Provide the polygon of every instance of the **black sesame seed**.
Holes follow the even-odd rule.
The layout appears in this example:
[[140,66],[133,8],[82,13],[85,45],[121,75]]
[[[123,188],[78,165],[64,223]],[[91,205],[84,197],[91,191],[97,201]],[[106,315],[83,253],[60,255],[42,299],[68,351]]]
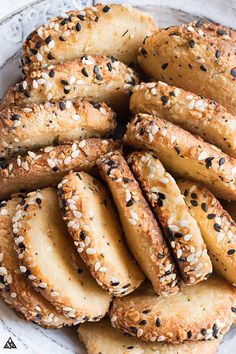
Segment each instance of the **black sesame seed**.
[[179,147],[175,146],[174,148],[177,154],[179,155],[181,151]]
[[89,75],[84,67],[81,71],[82,73],[85,77],[89,77]]
[[88,321],[89,319],[89,317],[88,316],[84,316],[83,319],[83,321]]
[[172,90],[171,92],[170,90],[169,95],[175,97],[175,94]]
[[20,115],[18,114],[12,114],[10,119],[13,121],[19,120],[20,119]]
[[64,93],[67,94],[70,92],[70,88],[64,88]]
[[33,53],[32,54],[36,55],[38,52],[38,50],[33,48],[32,48],[29,50]]
[[217,30],[217,34],[221,35],[225,35],[228,33],[224,30],[222,29],[218,29],[220,30]]
[[76,16],[81,20],[84,21],[84,15],[80,14]]
[[147,314],[151,312],[152,311],[148,309],[141,312],[144,314]]
[[24,62],[25,64],[29,64],[31,61],[29,57],[27,56],[24,57]]
[[220,158],[219,162],[219,166],[223,165],[225,162],[225,158],[223,157],[221,158]]
[[70,19],[67,18],[63,19],[60,23],[61,26],[63,26],[69,22],[69,20]]
[[161,326],[161,322],[160,318],[157,318],[155,322],[156,326],[159,327]]
[[160,192],[158,192],[158,196],[162,199],[165,200],[166,199],[166,195]]
[[231,69],[231,74],[235,79],[236,75],[236,69]]
[[234,313],[236,313],[236,307],[231,307],[231,311]]
[[121,283],[118,281],[114,282],[112,281],[110,282],[112,286],[117,286]]
[[215,331],[217,330],[217,324],[215,322],[212,327],[212,330]]
[[4,276],[0,275],[0,283],[4,284],[5,283],[4,278]]
[[36,49],[40,49],[41,47],[41,41],[38,41],[35,45]]
[[50,60],[51,60],[55,59],[53,55],[50,53],[49,53],[47,57],[49,61]]
[[110,8],[107,4],[103,9],[104,14],[105,13],[109,12]]
[[30,93],[26,91],[24,91],[24,96],[28,98],[30,98]]
[[187,337],[189,340],[192,336],[192,331],[190,329],[187,333]]
[[236,251],[235,249],[231,249],[227,251],[228,256],[229,255],[233,255]]
[[170,241],[174,241],[175,239],[174,235],[173,234],[172,230],[167,227],[166,229],[165,227],[165,233],[167,237]]
[[184,195],[186,197],[187,197],[189,193],[190,192],[186,189],[185,188]]
[[140,51],[142,55],[146,58],[148,53],[145,48],[142,47]]
[[3,169],[7,168],[8,166],[8,162],[4,161],[1,161],[0,164],[0,168]]
[[174,234],[175,238],[179,238],[183,237],[183,233],[179,232],[177,232]]
[[24,92],[24,88],[22,84],[19,84],[18,91],[20,92]]
[[55,76],[55,72],[52,68],[49,72],[49,77],[54,77]]
[[51,169],[55,172],[59,171],[58,170],[58,166],[55,166]]
[[168,63],[164,63],[162,66],[163,71],[164,70],[168,67]]
[[67,83],[69,82],[65,80],[61,80],[61,84],[65,86],[70,84]]
[[167,96],[161,96],[161,100],[163,105],[166,105],[167,104],[169,100]]
[[77,272],[80,274],[83,272],[83,269],[78,268]]
[[192,40],[191,39],[188,43],[190,48],[193,48],[195,46],[195,42]]
[[205,213],[206,211],[207,213],[208,207],[206,203],[202,203],[201,206],[202,209]]
[[198,20],[200,21],[197,21],[195,26],[198,28],[202,26],[202,20]]
[[205,72],[207,71],[207,68],[203,65],[202,66],[201,64],[200,69]]
[[40,314],[38,314],[36,315],[37,319],[41,321],[42,319],[42,315]]
[[80,234],[80,238],[81,240],[85,240],[86,236],[86,235],[85,231],[81,231]]
[[81,31],[82,27],[80,23],[77,23],[76,26],[76,31],[79,31],[77,32]]
[[20,242],[18,245],[18,246],[23,252],[25,250],[25,246],[23,242]]
[[136,334],[137,332],[137,328],[132,326],[131,328],[130,326],[130,329],[131,333]]
[[160,198],[158,198],[157,203],[158,207],[162,207],[163,205],[163,200]]
[[135,200],[131,197],[131,198],[126,204],[127,207],[129,207],[135,204]]
[[142,127],[141,129],[140,127],[139,134],[140,135],[142,136],[145,132],[145,129]]
[[111,63],[107,63],[108,70],[111,71],[112,71],[112,68]]
[[99,66],[97,65],[95,65],[93,69],[93,72],[96,74],[98,74],[99,70]]
[[191,202],[192,206],[197,207],[198,206],[198,202],[195,200],[190,200],[190,204]]
[[102,80],[102,76],[99,74],[97,74],[96,77],[97,80],[100,81]]
[[191,198],[193,199],[197,199],[198,197],[196,193],[191,193]]
[[59,40],[62,41],[66,41],[66,40],[63,36],[59,36]]
[[211,213],[207,215],[207,218],[210,219],[214,219],[216,215],[216,214]]
[[134,348],[134,346],[128,346],[127,349],[130,350]]
[[207,332],[205,328],[203,328],[202,330],[201,328],[201,333],[202,335],[206,335]]
[[66,107],[65,103],[63,101],[59,103],[59,106],[61,110],[64,110]]
[[51,42],[52,40],[52,38],[50,34],[45,40],[45,41],[47,44]]
[[218,224],[216,223],[215,222],[213,226],[214,228],[217,232],[220,232],[221,228],[222,227]]
[[41,205],[42,201],[42,199],[40,198],[36,198],[36,200],[35,200],[38,205]]
[[123,178],[124,183],[128,183],[132,181],[128,178],[124,177]]
[[220,58],[221,53],[220,50],[216,50],[215,55],[216,58]]
[[141,320],[139,323],[139,325],[146,325],[147,323],[147,321],[145,320]]
[[206,168],[208,168],[212,166],[212,162],[214,158],[215,157],[209,157],[205,159],[206,164]]

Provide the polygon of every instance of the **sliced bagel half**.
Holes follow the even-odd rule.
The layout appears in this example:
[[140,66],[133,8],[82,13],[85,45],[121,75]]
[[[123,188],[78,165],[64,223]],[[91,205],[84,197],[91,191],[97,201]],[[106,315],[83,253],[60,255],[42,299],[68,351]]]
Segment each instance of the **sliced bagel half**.
[[59,16],[51,20],[28,35],[23,45],[23,52],[22,57],[23,71],[26,75],[30,71],[39,69],[62,62],[86,55],[93,54],[114,56],[116,58],[127,64],[137,62],[137,58],[138,50],[146,36],[147,36],[157,29],[154,20],[150,15],[128,5],[115,4],[105,5],[99,4],[92,7],[85,8],[81,11],[71,11],[66,13],[63,17]]
[[236,159],[228,156],[215,146],[205,142],[199,137],[195,136],[176,125],[170,122],[153,115],[139,114],[132,119],[127,128],[125,139],[126,143],[136,149],[147,150],[152,150],[153,154],[160,159],[163,164],[172,174],[180,177],[193,179],[203,184],[218,197],[228,200],[236,200]]
[[61,203],[65,221],[79,253],[84,261],[88,266],[93,276],[101,286],[115,296],[123,296],[135,290],[141,283],[144,279],[144,275],[129,253],[126,247],[119,219],[109,194],[100,182],[85,172],[67,174],[60,184],[59,194],[61,199]]
[[222,205],[208,189],[189,180],[178,180],[178,185],[182,193],[185,197],[185,201],[188,206],[191,213],[197,222],[199,226],[214,267],[230,284],[236,286],[236,224],[230,216],[227,211],[223,209]]
[[153,209],[154,213],[162,226],[169,244],[172,250],[178,265],[183,279],[188,284],[194,284],[205,279],[212,273],[212,265],[199,227],[197,222],[191,214],[186,204],[179,188],[175,180],[164,168],[161,162],[151,154],[147,152],[134,152],[129,155],[128,162],[133,172]]
[[[14,236],[12,228],[12,218],[14,215],[17,204],[22,202],[22,196],[14,197],[6,202],[2,201],[0,205],[0,294],[5,302],[12,308],[14,308],[20,316],[23,316],[26,320],[30,320],[38,324],[43,327],[52,328],[59,328],[65,325],[69,325],[73,324],[74,320],[66,318],[64,315],[56,311],[55,307],[36,291],[33,287],[27,280],[23,273],[20,271],[18,259],[14,249]],[[19,247],[23,246],[19,241]]]
[[[198,354],[202,353],[211,354],[216,354],[221,338],[208,341],[201,341],[180,343],[176,344],[160,342],[161,343],[145,343],[136,338],[123,334],[119,331],[113,328],[108,320],[103,320],[98,323],[87,323],[81,324],[78,329],[79,336],[82,342],[84,343],[89,354],[162,354]],[[143,324],[146,323],[144,319]]]
[[28,151],[26,155],[14,157],[8,160],[0,161],[0,183],[1,187],[0,194],[0,199],[4,199],[9,197],[13,193],[21,191],[30,191],[51,185],[56,185],[63,177],[67,173],[71,170],[79,171],[83,170],[87,171],[91,171],[99,157],[104,154],[120,147],[120,143],[116,141],[96,138],[91,138],[80,141],[81,142],[76,141],[64,145],[54,146],[49,146],[45,148],[41,148],[35,151]]
[[174,296],[165,297],[156,295],[149,283],[146,283],[134,292],[123,298],[115,298],[110,313],[112,325],[116,328],[139,338],[144,341],[153,341],[173,343],[177,342],[203,340],[213,340],[226,333],[232,324],[233,318],[231,309],[232,301],[231,297],[232,293],[230,287],[221,279],[214,277],[210,277],[209,279],[191,286],[184,285],[179,293]]
[[107,313],[110,302],[110,295],[101,288],[91,276],[89,272],[80,258],[69,236],[60,212],[59,204],[56,189],[49,187],[36,192],[29,193],[22,203],[18,204],[15,215],[13,218],[13,230],[15,234],[15,246],[21,266],[20,268],[22,272],[32,283],[35,288],[62,313],[67,317],[75,320],[81,322],[88,320],[94,321],[99,319]]
[[29,150],[34,150],[40,147],[48,146],[55,144],[63,144],[70,141],[86,139],[92,137],[104,137],[110,135],[113,131],[116,125],[115,114],[106,104],[102,103],[92,102],[80,100],[73,102],[68,100],[57,102],[48,102],[39,105],[35,104],[26,107],[8,106],[1,110],[0,117],[1,115],[0,126],[1,135],[0,148],[0,157],[7,157],[10,155],[18,153],[22,154]]

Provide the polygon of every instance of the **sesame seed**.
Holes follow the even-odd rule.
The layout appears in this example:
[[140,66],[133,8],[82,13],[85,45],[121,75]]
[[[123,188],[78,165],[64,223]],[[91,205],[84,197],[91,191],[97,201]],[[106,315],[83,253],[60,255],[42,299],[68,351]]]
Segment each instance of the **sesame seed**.
[[190,48],[193,48],[195,46],[195,42],[192,40],[191,39],[188,43]]
[[137,331],[137,337],[141,337],[143,335],[143,331],[140,327]]
[[231,249],[227,251],[228,256],[229,255],[233,255],[236,251],[235,249]]
[[206,73],[207,69],[205,66],[201,65],[200,68],[204,73],[205,71]]
[[199,154],[198,159],[199,161],[204,160],[206,159],[208,155],[207,152],[203,151]]
[[219,58],[221,54],[220,50],[216,50],[215,55],[216,58]]
[[96,252],[96,250],[92,248],[87,248],[86,251],[87,254],[95,254]]
[[231,74],[235,79],[236,75],[236,69],[231,69]]

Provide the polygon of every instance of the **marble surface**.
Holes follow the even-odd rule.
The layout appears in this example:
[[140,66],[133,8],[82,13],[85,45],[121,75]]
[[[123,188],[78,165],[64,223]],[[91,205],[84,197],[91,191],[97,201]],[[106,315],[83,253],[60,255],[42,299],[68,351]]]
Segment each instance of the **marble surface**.
[[[8,86],[15,82],[19,77],[18,62],[20,45],[24,37],[34,28],[56,14],[75,7],[80,7],[87,3],[90,5],[93,1],[79,0],[38,0],[29,5],[30,0],[0,0],[0,45],[1,49],[0,56],[0,97],[3,95]],[[83,346],[79,341],[77,336],[76,329],[69,328],[57,330],[45,330],[36,325],[20,320],[17,315],[4,304],[0,302],[0,354],[4,354],[9,351],[3,347],[10,336],[13,340],[18,349],[12,349],[13,353],[22,354],[26,353],[35,354],[45,354],[53,352],[59,354],[77,353],[82,354],[86,353]],[[145,0],[105,1],[102,3],[128,3],[139,7],[153,14],[157,21],[160,27],[183,23],[191,20],[197,16],[209,17],[214,20],[230,27],[235,27],[236,5],[236,0]],[[236,354],[236,326],[225,336],[223,342],[220,346],[218,354]],[[16,11],[24,5],[28,5],[24,11]],[[5,18],[1,20],[2,17],[10,13],[11,11],[15,11],[14,15],[9,15]],[[102,1],[94,1],[96,4]]]

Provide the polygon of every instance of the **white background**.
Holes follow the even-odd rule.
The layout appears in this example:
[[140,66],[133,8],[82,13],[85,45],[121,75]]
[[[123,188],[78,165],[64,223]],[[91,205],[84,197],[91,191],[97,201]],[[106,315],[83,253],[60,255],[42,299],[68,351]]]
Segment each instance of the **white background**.
[[0,18],[2,18],[14,11],[25,5],[26,5],[33,1],[31,0],[0,0]]

